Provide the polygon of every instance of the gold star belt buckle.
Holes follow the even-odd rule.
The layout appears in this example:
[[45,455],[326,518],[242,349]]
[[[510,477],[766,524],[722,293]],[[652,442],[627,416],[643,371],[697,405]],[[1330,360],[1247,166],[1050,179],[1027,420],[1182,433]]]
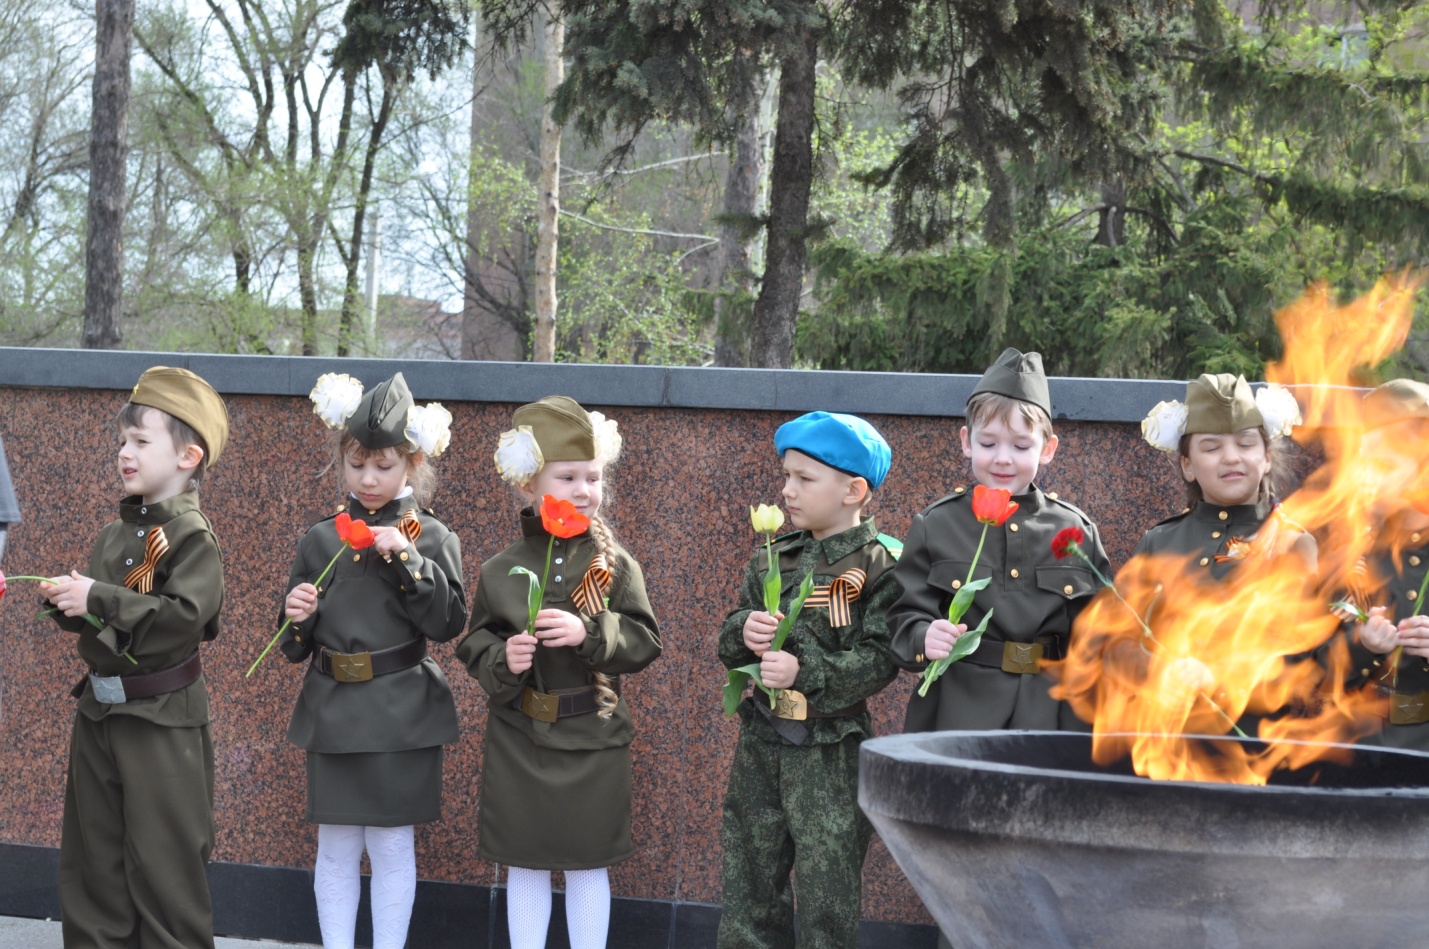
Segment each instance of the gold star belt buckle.
[[373,678],[372,661],[369,651],[355,654],[342,654],[332,653],[330,657],[333,678],[339,683],[353,683],[369,681]]
[[1429,693],[1418,693],[1407,695],[1391,695],[1390,722],[1395,725],[1412,725],[1424,723],[1429,720]]
[[780,690],[776,697],[774,713],[779,718],[798,721],[802,721],[808,719],[808,703],[806,697],[799,691],[790,689]]
[[1035,674],[1039,672],[1039,662],[1043,656],[1043,646],[1039,643],[1021,643],[1008,641],[1003,643],[1002,671],[1017,674]]
[[559,696],[540,692],[527,686],[523,691],[521,699],[520,710],[530,718],[547,723],[554,723],[558,720]]

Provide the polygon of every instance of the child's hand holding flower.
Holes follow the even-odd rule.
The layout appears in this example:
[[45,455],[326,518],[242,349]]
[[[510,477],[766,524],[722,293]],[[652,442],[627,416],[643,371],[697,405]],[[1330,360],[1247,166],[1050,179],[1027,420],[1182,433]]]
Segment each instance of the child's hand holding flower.
[[771,613],[762,610],[751,612],[746,619],[743,629],[744,645],[757,656],[763,656],[769,649],[778,628],[779,622],[783,617],[782,613]]
[[760,678],[763,685],[770,689],[779,690],[792,688],[799,671],[799,661],[792,653],[782,650],[768,650],[762,654],[760,665]]
[[968,630],[966,624],[954,624],[945,619],[937,619],[930,624],[925,635],[925,645],[924,654],[928,660],[933,661],[948,658],[956,641]]
[[391,526],[372,526],[371,531],[374,538],[373,547],[381,557],[387,560],[400,553],[408,547],[408,537],[398,528]]
[[94,580],[73,570],[68,577],[56,577],[41,586],[41,594],[66,616],[77,617],[85,616],[89,611],[87,606],[88,596]]
[[563,610],[543,607],[536,615],[534,634],[537,640],[549,647],[568,646],[572,647],[581,645],[588,636],[584,623],[579,616]]
[[535,651],[539,641],[533,636],[524,632],[514,635],[506,640],[505,658],[508,671],[514,675],[519,675],[528,671],[533,664]]
[[1397,641],[1404,649],[1407,654],[1423,658],[1429,658],[1429,617],[1422,614],[1416,614],[1400,621],[1397,627]]
[[1399,645],[1399,632],[1396,626],[1385,617],[1386,607],[1371,607],[1366,621],[1360,626],[1359,633],[1361,644],[1371,652],[1382,655],[1390,652]]
[[292,623],[301,623],[305,621],[317,610],[318,589],[311,583],[302,583],[292,589],[285,600],[285,615]]

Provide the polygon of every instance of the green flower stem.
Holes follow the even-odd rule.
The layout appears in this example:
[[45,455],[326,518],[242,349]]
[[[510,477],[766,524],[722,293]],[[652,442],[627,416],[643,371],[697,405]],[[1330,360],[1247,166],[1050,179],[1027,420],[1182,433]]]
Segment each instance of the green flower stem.
[[[928,688],[942,675],[955,659],[951,653],[946,657],[935,660],[924,669],[918,692],[919,696],[926,696]],[[983,522],[983,529],[964,585],[972,584],[976,567],[990,526],[987,522]],[[959,611],[956,595],[948,608],[948,621],[956,625],[965,613],[970,601]],[[978,632],[979,641],[982,633]]]
[[[53,578],[28,575],[11,575],[5,579],[12,580],[22,580],[49,583],[53,583]],[[83,617],[97,629],[102,630],[105,624],[91,613],[86,612]],[[121,654],[133,664],[137,665],[137,661],[128,650]],[[39,615],[45,615],[50,612],[58,612],[53,610]]]
[[[1398,676],[1405,648],[1401,645],[1393,650],[1388,661],[1391,686],[1391,690],[1397,689]],[[1425,595],[1429,590],[1429,572],[1426,572],[1425,578],[1421,583],[1415,602],[1414,608],[1410,615],[1411,617],[1420,615],[1423,607]]]
[[534,636],[534,628],[537,616],[544,602],[544,596],[552,557],[555,535],[548,535],[548,545],[540,588],[540,593],[533,611],[528,601],[528,625],[527,634]]
[[[1078,557],[1089,566],[1098,579],[1106,588],[1110,589],[1115,596],[1137,620],[1142,630],[1142,642],[1148,641],[1164,654],[1165,650],[1156,638],[1152,630],[1140,614],[1135,611],[1113,583],[1101,573],[1078,543],[1071,543],[1066,546]],[[1244,738],[1250,738],[1223,709],[1208,695],[1199,693],[1202,698],[1226,721],[1237,736]]]
[[[284,621],[280,628],[259,656],[247,670],[244,677],[251,677],[254,671],[267,655],[293,622],[289,616]],[[350,547],[344,542],[327,566],[313,583],[318,587],[324,581],[333,568],[339,557]]]

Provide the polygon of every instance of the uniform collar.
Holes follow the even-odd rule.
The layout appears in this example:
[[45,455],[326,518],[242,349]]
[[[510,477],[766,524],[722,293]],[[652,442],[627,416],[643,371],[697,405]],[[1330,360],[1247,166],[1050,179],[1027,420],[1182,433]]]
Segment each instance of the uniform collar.
[[833,564],[866,545],[877,537],[878,533],[874,518],[863,518],[859,525],[817,541],[807,532],[800,532],[805,540],[805,544],[813,546],[821,551],[824,559],[828,564]]
[[409,494],[403,497],[395,498],[379,509],[375,510],[367,508],[353,496],[348,498],[344,509],[352,516],[364,518],[370,517],[379,521],[398,518],[408,510],[416,508],[416,502],[415,495]]
[[167,522],[180,515],[199,508],[198,495],[192,491],[186,491],[164,501],[146,504],[140,495],[133,495],[123,498],[120,503],[120,516],[123,521],[141,524],[158,524]]
[[1018,514],[1031,515],[1041,511],[1046,502],[1046,495],[1033,483],[1025,494],[1014,496],[1011,500],[1018,504]]
[[[527,537],[544,537],[549,536],[544,527],[543,522],[538,512],[533,507],[527,507],[522,509],[520,516],[522,536]],[[577,536],[585,536],[589,533],[588,529]]]
[[1271,500],[1262,501],[1252,505],[1220,506],[1202,500],[1189,512],[1192,520],[1236,526],[1257,525],[1265,521],[1275,507],[1275,502]]

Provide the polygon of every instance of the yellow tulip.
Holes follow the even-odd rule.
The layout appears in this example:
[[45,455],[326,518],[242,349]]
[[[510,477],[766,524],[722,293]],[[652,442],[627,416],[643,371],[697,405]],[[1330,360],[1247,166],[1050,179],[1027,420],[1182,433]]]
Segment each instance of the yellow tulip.
[[762,534],[774,534],[784,525],[785,518],[781,509],[776,506],[761,504],[757,508],[750,506],[751,523],[755,531]]

